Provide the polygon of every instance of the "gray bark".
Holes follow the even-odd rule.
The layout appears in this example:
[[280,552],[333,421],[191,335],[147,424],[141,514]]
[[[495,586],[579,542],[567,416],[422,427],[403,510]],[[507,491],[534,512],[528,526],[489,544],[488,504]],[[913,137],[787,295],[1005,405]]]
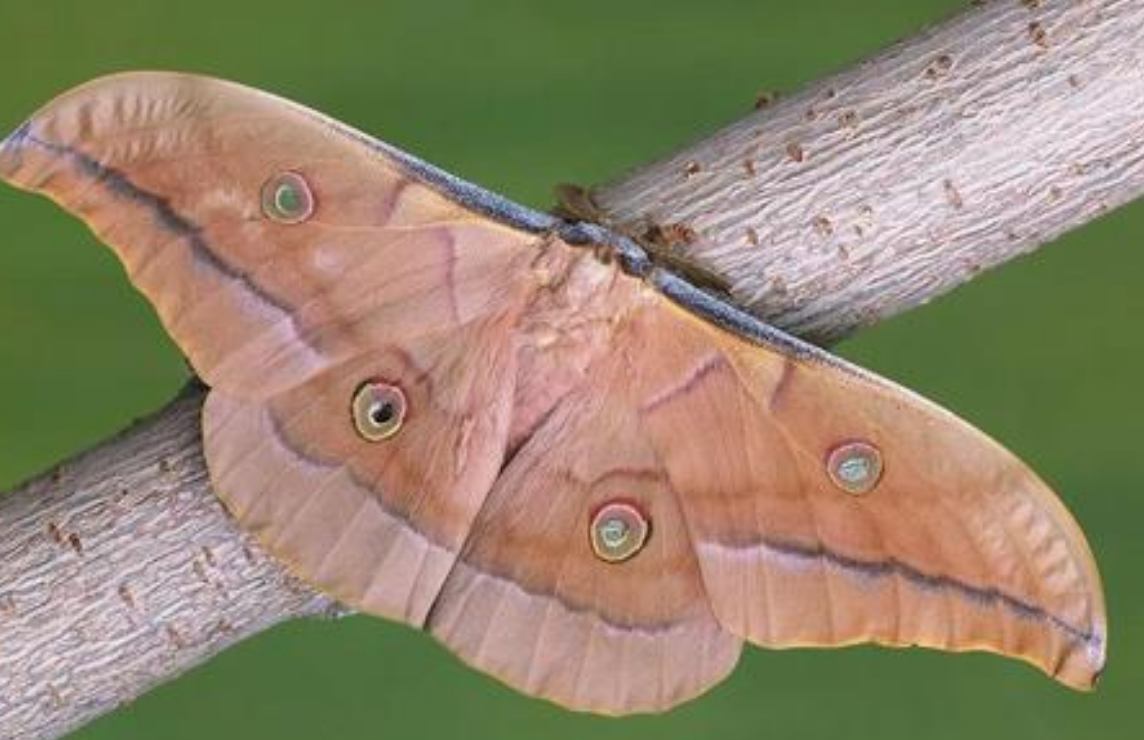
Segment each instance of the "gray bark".
[[336,613],[332,604],[292,578],[232,523],[210,488],[199,439],[199,411],[204,391],[191,387],[153,417],[0,498],[0,722],[0,738],[54,738],[194,666],[237,641],[290,618]]
[[707,138],[591,192],[595,208],[614,226],[632,235],[666,234],[683,253],[730,281],[736,301],[765,320],[812,341],[827,343],[933,298],[1138,196],[1144,189],[1144,4],[1136,0],[1009,0],[984,5],[793,96],[769,105]]
[[[1144,191],[1144,4],[1136,0],[1007,0],[978,7],[863,64],[760,111],[665,159],[592,191],[575,206],[647,241],[670,246],[727,280],[739,302],[767,321],[815,341],[827,342],[917,305],[1094,217]],[[232,523],[210,489],[201,454],[198,417],[203,391],[191,389],[146,421],[0,499],[0,738],[52,738],[114,708],[247,637],[283,620],[335,613],[335,605],[290,577]]]

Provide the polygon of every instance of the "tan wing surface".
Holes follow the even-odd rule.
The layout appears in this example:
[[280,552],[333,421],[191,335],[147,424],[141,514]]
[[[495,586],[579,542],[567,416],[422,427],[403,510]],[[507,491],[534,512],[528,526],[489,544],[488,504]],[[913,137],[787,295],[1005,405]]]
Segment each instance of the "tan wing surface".
[[[968,424],[904,389],[819,353],[822,358],[788,356],[749,343],[662,302],[643,313],[630,329],[645,338],[642,350],[658,361],[640,363],[640,413],[680,500],[715,614],[726,628],[752,642],[770,647],[833,646],[863,642],[997,652],[1022,658],[1072,687],[1090,688],[1104,666],[1105,614],[1099,574],[1081,530],[1049,488],[1017,458]],[[846,491],[830,475],[831,452],[857,443],[878,449],[883,469],[872,491],[857,494]]]
[[[380,336],[392,341],[461,326],[503,306],[516,285],[505,278],[530,250],[535,237],[479,216],[432,189],[364,137],[308,109],[239,85],[190,75],[135,73],[101,79],[73,90],[47,105],[6,141],[0,156],[0,176],[23,188],[44,193],[84,220],[118,254],[132,281],[155,306],[168,331],[209,386],[251,397],[269,397],[367,350]],[[283,223],[267,217],[263,205],[264,188],[285,172],[301,175],[312,196],[313,213],[304,223]]]
[[[678,502],[663,467],[627,400],[624,379],[618,365],[595,372],[592,387],[565,400],[513,460],[496,485],[474,527],[469,543],[434,608],[427,627],[466,661],[522,690],[573,708],[613,714],[662,710],[699,694],[726,676],[737,662],[741,641],[719,626],[711,610]],[[628,502],[645,512],[652,524],[646,547],[628,562],[612,563],[595,556],[589,530],[594,511],[612,501]]]
[[[535,256],[537,237],[478,214],[439,192],[381,145],[305,108],[239,85],[181,74],[129,74],[98,80],[64,95],[33,116],[0,150],[0,175],[22,187],[44,193],[85,220],[122,260],[132,281],[154,304],[166,328],[212,390],[204,414],[206,458],[216,489],[238,520],[304,579],[356,608],[420,625],[504,459],[515,374],[513,331],[532,286],[527,265]],[[399,439],[372,444],[356,433],[350,408],[357,389],[376,378],[400,387],[409,399],[408,417]],[[286,176],[301,184],[309,207],[298,220],[266,206],[267,186]]]

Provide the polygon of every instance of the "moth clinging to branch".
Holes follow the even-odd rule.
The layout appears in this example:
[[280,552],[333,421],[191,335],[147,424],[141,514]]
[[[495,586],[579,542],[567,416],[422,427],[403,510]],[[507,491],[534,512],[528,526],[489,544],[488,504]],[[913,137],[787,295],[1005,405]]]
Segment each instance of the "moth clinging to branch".
[[1090,688],[1105,664],[1105,613],[1099,576],[1083,534],[1055,495],[1019,460],[957,417],[910,392],[758,321],[650,258],[637,243],[598,226],[525,209],[301,106],[235,84],[186,75],[133,73],[99,80],[66,94],[33,116],[0,146],[0,176],[21,188],[44,193],[84,220],[112,247],[210,391],[202,418],[206,457],[214,487],[233,516],[302,579],[352,608],[426,629],[471,664],[522,690],[574,708],[613,714],[662,710],[701,693],[731,672],[744,641],[768,647],[835,646],[864,642],[998,652],[1026,660],[1073,688]]

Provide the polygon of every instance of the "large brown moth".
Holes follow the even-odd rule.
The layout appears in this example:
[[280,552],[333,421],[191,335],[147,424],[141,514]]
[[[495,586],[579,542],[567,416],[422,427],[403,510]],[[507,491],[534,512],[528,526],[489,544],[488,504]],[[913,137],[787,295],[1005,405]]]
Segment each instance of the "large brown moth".
[[466,661],[521,690],[579,709],[615,714],[662,710],[705,691],[732,670],[744,641],[772,648],[860,643],[992,651],[1024,659],[1071,687],[1090,688],[1105,663],[1106,629],[1101,581],[1082,533],[1053,492],[1014,456],[952,414],[893,384],[761,323],[651,260],[637,244],[600,227],[523,208],[299,105],[231,83],[178,74],[127,74],[96,81],[64,95],[33,116],[0,145],[0,176],[21,188],[44,193],[84,220],[114,250],[210,390],[202,419],[206,458],[215,488],[237,521],[301,578],[354,609],[425,628]]

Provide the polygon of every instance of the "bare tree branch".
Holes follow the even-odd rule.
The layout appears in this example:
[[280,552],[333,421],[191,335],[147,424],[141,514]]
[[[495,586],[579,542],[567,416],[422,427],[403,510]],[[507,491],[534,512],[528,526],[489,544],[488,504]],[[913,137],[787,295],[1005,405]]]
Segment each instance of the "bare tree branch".
[[186,670],[240,640],[290,618],[334,613],[333,604],[293,579],[232,523],[210,488],[199,439],[199,412],[204,391],[192,387],[157,415],[0,499],[0,733],[0,738],[54,738]]
[[[672,245],[728,280],[741,301],[766,321],[823,343],[917,305],[1138,195],[1144,188],[1144,5],[1135,0],[1008,0],[981,6],[866,63],[763,110],[660,162],[591,192],[590,208],[605,221],[652,242]],[[191,390],[147,421],[0,499],[0,738],[53,738],[121,704],[243,639],[283,620],[332,613],[334,605],[288,576],[228,519],[209,487],[199,440],[200,390]]]
[[685,253],[729,280],[739,303],[765,320],[812,341],[826,343],[922,303],[1133,198],[1144,192],[1144,5],[1133,0],[1068,1],[1010,0],[984,5],[800,93],[769,106],[695,144],[590,193],[595,208],[620,230],[675,243]]

